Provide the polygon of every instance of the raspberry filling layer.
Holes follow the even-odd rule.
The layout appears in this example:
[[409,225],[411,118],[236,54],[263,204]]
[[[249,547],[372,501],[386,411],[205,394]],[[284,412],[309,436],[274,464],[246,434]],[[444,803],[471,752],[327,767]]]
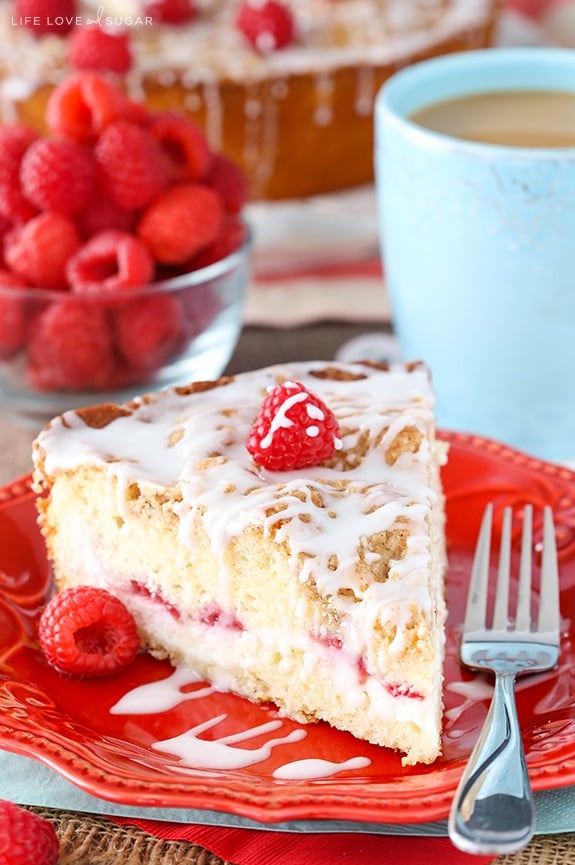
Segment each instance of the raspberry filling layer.
[[[417,700],[425,700],[424,695],[418,691],[410,684],[403,682],[391,681],[383,681],[382,684],[386,691],[394,698],[405,698]],[[311,637],[318,643],[328,649],[338,653],[343,651],[343,642],[341,638],[335,634],[320,635],[316,633],[312,632]],[[359,679],[363,684],[370,675],[365,659],[361,656],[355,663],[357,667]]]
[[385,688],[393,697],[398,698],[402,697],[417,700],[425,700],[424,695],[419,692],[411,685],[406,683],[392,682],[385,682]]
[[200,622],[210,627],[218,626],[229,630],[240,631],[244,631],[245,627],[235,614],[225,611],[216,602],[211,602],[200,607],[197,616]]
[[172,617],[177,620],[181,619],[181,613],[176,607],[165,599],[160,592],[150,589],[140,582],[136,580],[131,580],[131,587],[134,594],[146,597],[165,608]]

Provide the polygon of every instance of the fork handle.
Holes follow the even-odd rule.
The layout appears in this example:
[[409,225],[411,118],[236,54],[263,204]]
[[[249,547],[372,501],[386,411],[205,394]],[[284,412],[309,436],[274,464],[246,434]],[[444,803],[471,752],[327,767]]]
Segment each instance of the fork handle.
[[466,852],[486,854],[504,854],[514,852],[525,846],[533,835],[535,820],[534,804],[517,715],[514,689],[515,674],[507,672],[496,672],[493,698],[482,729],[455,794],[449,818],[449,835],[454,844]]

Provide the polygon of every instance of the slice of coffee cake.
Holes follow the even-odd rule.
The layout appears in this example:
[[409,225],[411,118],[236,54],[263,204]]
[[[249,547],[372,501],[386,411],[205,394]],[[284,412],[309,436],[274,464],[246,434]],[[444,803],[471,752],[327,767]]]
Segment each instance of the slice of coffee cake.
[[[443,577],[445,566],[444,515],[440,476],[445,447],[435,439],[433,397],[427,370],[420,364],[388,367],[367,363],[300,362],[159,392],[125,405],[105,405],[64,413],[41,432],[33,446],[40,522],[59,589],[80,584],[100,585],[120,597],[136,618],[143,646],[178,665],[189,665],[218,688],[233,691],[255,701],[273,701],[285,714],[302,721],[323,720],[360,738],[404,752],[404,763],[431,762],[440,754],[444,631]],[[247,449],[250,432],[271,387],[295,380],[336,415],[338,448],[320,464],[281,471],[265,469]],[[289,406],[275,426],[291,426]]]

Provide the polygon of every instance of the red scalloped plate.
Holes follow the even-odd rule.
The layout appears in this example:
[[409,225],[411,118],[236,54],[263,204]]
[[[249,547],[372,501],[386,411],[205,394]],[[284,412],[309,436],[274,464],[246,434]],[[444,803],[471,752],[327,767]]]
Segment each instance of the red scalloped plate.
[[[26,478],[0,490],[0,746],[6,750],[36,758],[90,794],[124,804],[217,810],[267,823],[296,819],[338,819],[388,823],[425,822],[445,818],[459,777],[475,741],[488,706],[490,682],[461,669],[456,657],[469,570],[481,515],[488,500],[494,502],[496,511],[530,502],[535,506],[535,533],[540,532],[541,506],[551,504],[555,514],[560,561],[563,634],[561,661],[556,671],[518,680],[518,705],[531,779],[536,791],[575,784],[575,682],[568,672],[575,661],[575,624],[566,617],[575,604],[575,474],[561,467],[542,462],[494,442],[465,434],[443,433],[450,444],[450,458],[443,472],[447,501],[449,569],[447,577],[448,615],[443,756],[430,766],[403,768],[398,754],[362,742],[323,723],[305,726],[305,737],[298,739],[299,724],[279,717],[273,707],[254,705],[231,694],[213,692],[157,714],[111,715],[110,708],[132,688],[170,676],[170,665],[142,654],[125,673],[102,680],[76,680],[59,674],[46,664],[34,640],[37,617],[51,586],[44,545],[36,524],[34,495]],[[201,727],[200,737],[233,748],[246,732],[252,730],[249,748],[259,749],[260,757],[251,765],[222,769],[183,764],[175,755],[158,751],[153,744]],[[314,766],[341,763],[324,777],[279,778],[276,771],[283,765]],[[273,738],[282,742],[266,750],[274,726]]]

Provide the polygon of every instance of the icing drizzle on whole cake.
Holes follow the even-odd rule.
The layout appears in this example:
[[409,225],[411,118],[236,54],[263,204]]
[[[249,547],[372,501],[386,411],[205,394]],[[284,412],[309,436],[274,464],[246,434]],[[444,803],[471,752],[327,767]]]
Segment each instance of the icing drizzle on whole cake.
[[[252,198],[298,197],[299,192],[267,193],[274,173],[281,170],[279,139],[288,134],[278,119],[293,98],[299,103],[297,124],[329,129],[337,124],[340,83],[337,77],[341,69],[353,70],[353,109],[357,118],[371,119],[375,97],[382,78],[374,74],[375,68],[400,66],[438,45],[454,40],[459,48],[483,46],[485,35],[478,38],[492,20],[495,0],[294,0],[284,0],[292,10],[296,28],[294,43],[263,56],[252,48],[234,23],[239,0],[197,0],[199,13],[192,22],[175,26],[156,24],[143,14],[139,0],[79,0],[78,21],[86,23],[93,18],[128,31],[134,65],[124,78],[130,97],[144,101],[151,86],[156,104],[164,95],[168,105],[173,107],[173,90],[178,89],[177,105],[201,121],[213,150],[223,150],[242,164],[252,179]],[[50,34],[37,39],[33,28],[23,27],[13,15],[13,3],[5,2],[0,9],[0,113],[5,123],[18,119],[20,107],[42,87],[55,85],[70,74],[67,37]],[[226,118],[232,96],[223,89],[230,83],[239,87],[243,127],[242,131],[235,113],[233,135],[226,128]],[[291,79],[310,76],[305,101]],[[341,183],[319,191],[342,187]]]

